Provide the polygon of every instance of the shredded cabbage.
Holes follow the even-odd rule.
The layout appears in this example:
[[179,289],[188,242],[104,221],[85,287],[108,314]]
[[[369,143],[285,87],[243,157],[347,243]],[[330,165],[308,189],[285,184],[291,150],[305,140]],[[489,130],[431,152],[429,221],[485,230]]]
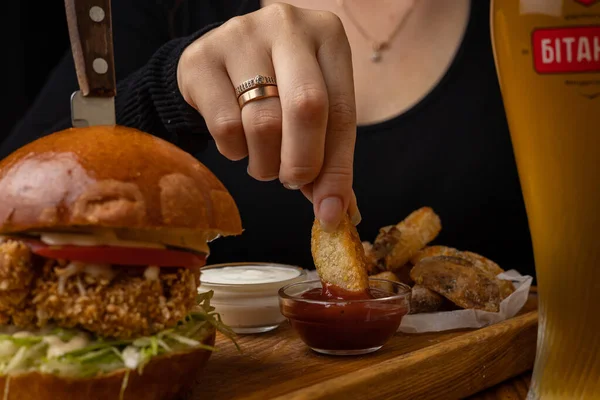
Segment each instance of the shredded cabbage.
[[144,366],[154,357],[179,350],[193,348],[203,348],[215,352],[215,347],[204,345],[202,342],[215,328],[233,341],[237,345],[234,338],[235,334],[221,320],[220,316],[210,304],[213,292],[198,294],[198,306],[174,327],[162,331],[152,336],[135,338],[130,340],[106,340],[76,329],[55,328],[42,330],[36,333],[28,332],[16,332],[0,335],[0,376],[32,371],[72,377],[88,377],[124,368],[141,372]]

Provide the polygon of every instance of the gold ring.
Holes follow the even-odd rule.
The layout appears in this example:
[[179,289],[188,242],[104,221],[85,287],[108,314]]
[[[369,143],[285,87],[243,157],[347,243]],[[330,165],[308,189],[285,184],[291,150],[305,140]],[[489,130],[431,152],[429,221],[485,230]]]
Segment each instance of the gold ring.
[[239,97],[245,92],[256,87],[276,85],[276,81],[275,77],[258,75],[256,77],[247,80],[235,88],[236,96]]
[[242,94],[238,99],[238,103],[241,109],[242,107],[249,102],[269,97],[278,97],[279,95],[278,90],[276,86],[260,86],[247,91]]

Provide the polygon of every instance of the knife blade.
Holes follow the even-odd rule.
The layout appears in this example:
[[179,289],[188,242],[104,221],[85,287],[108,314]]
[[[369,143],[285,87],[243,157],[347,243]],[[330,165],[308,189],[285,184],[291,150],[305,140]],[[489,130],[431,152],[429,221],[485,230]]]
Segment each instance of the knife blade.
[[98,125],[115,125],[116,121],[114,100],[116,95],[116,89],[112,35],[111,0],[65,0],[65,7],[70,41],[79,87],[71,96],[71,118],[73,127],[82,127]]

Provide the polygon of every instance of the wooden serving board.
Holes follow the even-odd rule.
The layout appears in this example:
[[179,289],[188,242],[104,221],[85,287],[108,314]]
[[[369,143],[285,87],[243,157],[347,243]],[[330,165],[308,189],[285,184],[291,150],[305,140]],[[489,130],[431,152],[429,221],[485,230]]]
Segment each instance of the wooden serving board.
[[472,395],[532,368],[535,356],[537,329],[537,296],[533,290],[526,304],[518,315],[511,319],[485,328],[440,333],[414,334],[398,333],[378,352],[363,356],[341,357],[320,355],[307,348],[286,323],[274,331],[263,334],[239,336],[238,341],[244,353],[239,353],[229,340],[220,335],[217,340],[218,351],[214,353],[205,368],[200,374],[192,391],[186,399],[256,399],[260,400],[275,399],[289,400],[304,399],[455,399]]

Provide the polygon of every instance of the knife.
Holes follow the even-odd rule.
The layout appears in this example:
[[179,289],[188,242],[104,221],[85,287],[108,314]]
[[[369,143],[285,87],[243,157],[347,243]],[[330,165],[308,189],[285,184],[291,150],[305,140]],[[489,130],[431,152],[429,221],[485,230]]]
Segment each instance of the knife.
[[65,7],[69,34],[72,51],[79,87],[71,96],[71,118],[73,127],[82,127],[98,125],[116,125],[114,100],[116,93],[116,89],[112,35],[111,0],[65,0]]

